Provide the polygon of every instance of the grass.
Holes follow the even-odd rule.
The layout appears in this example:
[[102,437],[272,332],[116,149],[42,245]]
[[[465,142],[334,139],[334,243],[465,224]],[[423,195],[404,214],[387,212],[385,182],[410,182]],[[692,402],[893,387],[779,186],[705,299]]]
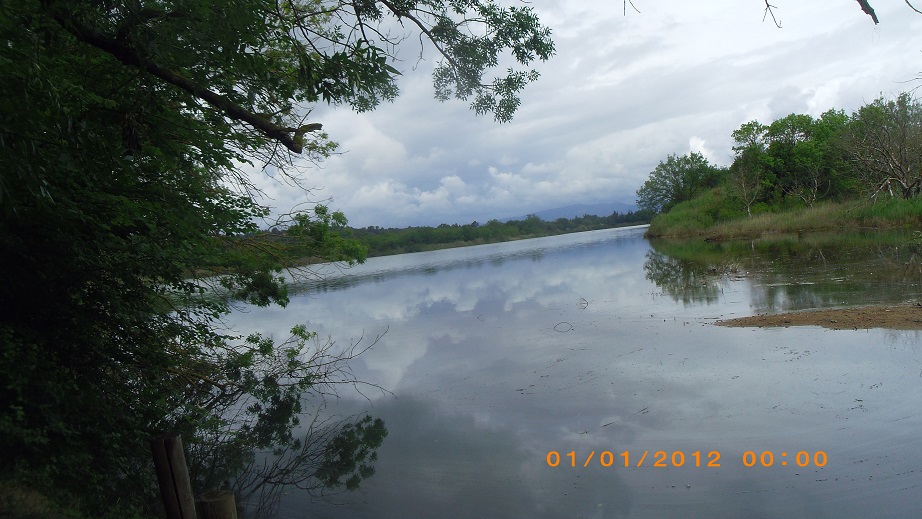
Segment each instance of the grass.
[[874,202],[863,200],[835,203],[831,202],[816,204],[812,207],[802,207],[780,212],[762,212],[747,218],[745,213],[735,214],[725,209],[727,201],[717,189],[689,201],[678,205],[668,213],[655,217],[648,231],[648,237],[700,237],[713,240],[726,240],[746,238],[756,238],[769,234],[797,233],[827,231],[856,231],[872,229],[884,229],[917,230],[922,229],[922,198],[908,199],[887,199]]
[[34,490],[13,482],[6,481],[0,484],[0,517],[12,519],[61,519],[75,517],[63,511],[44,495]]
[[89,516],[79,511],[79,500],[70,499],[56,500],[50,496],[24,483],[9,479],[1,479],[0,484],[0,518],[5,519],[91,519],[151,519],[139,511],[121,504],[118,498],[114,498],[111,509],[106,513],[100,516]]

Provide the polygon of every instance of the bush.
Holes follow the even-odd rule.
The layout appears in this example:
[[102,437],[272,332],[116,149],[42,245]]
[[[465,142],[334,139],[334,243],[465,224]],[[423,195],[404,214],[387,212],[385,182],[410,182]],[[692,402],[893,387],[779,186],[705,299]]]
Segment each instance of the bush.
[[718,223],[736,218],[743,214],[731,204],[732,199],[720,188],[715,188],[704,192],[691,200],[677,204],[668,213],[660,214],[654,218],[647,232],[648,236],[694,235],[703,233],[706,229]]

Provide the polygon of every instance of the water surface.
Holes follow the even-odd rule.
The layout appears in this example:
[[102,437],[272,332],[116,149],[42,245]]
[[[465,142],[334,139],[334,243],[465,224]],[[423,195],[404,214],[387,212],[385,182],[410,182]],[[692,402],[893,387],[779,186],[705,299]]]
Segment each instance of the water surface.
[[[919,332],[876,330],[836,331],[813,327],[770,329],[723,328],[710,324],[714,319],[791,309],[919,298],[922,291],[910,267],[908,277],[882,273],[879,263],[911,265],[913,249],[900,246],[873,259],[823,243],[818,253],[749,245],[746,254],[689,255],[645,240],[639,227],[373,259],[364,265],[343,271],[328,268],[325,280],[303,285],[287,309],[251,309],[231,316],[238,329],[286,336],[286,330],[299,322],[343,344],[384,334],[372,349],[351,363],[356,376],[392,392],[364,391],[366,399],[346,389],[327,409],[342,415],[365,412],[384,419],[390,432],[379,452],[376,474],[360,490],[321,504],[293,491],[285,499],[280,517],[352,518],[613,517],[912,517],[922,511],[922,356]],[[746,451],[774,453],[772,467],[745,466],[742,457]],[[666,467],[654,467],[656,450],[666,452]],[[560,452],[561,464],[549,467],[548,451]],[[706,467],[710,452],[719,453],[719,467]],[[674,452],[684,453],[684,466],[672,466]],[[827,456],[823,468],[814,464],[820,450]]]

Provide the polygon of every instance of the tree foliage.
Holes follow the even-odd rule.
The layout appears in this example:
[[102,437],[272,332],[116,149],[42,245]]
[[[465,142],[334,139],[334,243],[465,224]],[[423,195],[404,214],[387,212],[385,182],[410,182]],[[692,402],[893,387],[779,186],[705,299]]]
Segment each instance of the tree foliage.
[[[849,115],[842,110],[830,109],[817,118],[804,114],[790,114],[766,124],[750,120],[732,132],[734,157],[725,175],[719,178],[717,185],[723,196],[713,198],[736,206],[711,211],[731,219],[736,212],[744,212],[750,217],[758,211],[780,211],[801,206],[812,206],[818,202],[848,200],[866,196],[874,200],[882,193],[907,199],[920,196],[922,191],[922,104],[907,92],[892,99],[879,98]],[[681,188],[686,182],[679,160],[671,154],[653,173],[638,192],[638,204],[642,207],[663,207],[666,211],[689,197]],[[698,205],[713,208],[711,203]]]
[[[310,114],[318,102],[367,110],[398,95],[395,54],[411,28],[443,59],[435,74],[436,97],[467,99],[475,111],[508,121],[518,104],[517,93],[538,74],[527,66],[554,53],[549,34],[529,7],[501,7],[493,1],[409,1],[243,0],[226,4],[191,0],[27,0],[0,4],[0,207],[0,257],[5,279],[0,288],[0,473],[81,498],[79,503],[95,517],[111,507],[111,496],[120,495],[129,507],[139,506],[152,487],[147,438],[166,429],[182,432],[187,442],[197,485],[232,480],[263,450],[308,454],[296,434],[306,395],[339,382],[353,382],[345,365],[357,345],[341,350],[296,325],[288,342],[225,330],[220,319],[236,298],[258,305],[286,304],[289,258],[361,262],[365,249],[345,237],[345,217],[322,206],[273,222],[278,233],[263,232],[269,214],[245,169],[270,167],[280,176],[298,182],[297,153],[309,161],[322,160],[337,148]],[[349,486],[370,474],[366,464],[384,433],[354,435],[372,426],[360,420],[351,430],[344,425],[328,429],[325,437],[359,438],[355,468],[298,470],[283,462],[284,471],[261,475],[262,480],[308,485],[305,479]]]
[[678,203],[689,200],[701,189],[716,186],[721,174],[719,170],[710,164],[702,154],[697,152],[692,152],[683,156],[677,156],[670,154],[665,161],[661,161],[651,173],[649,178],[637,192],[637,204],[643,210],[655,213],[659,213],[667,211]]

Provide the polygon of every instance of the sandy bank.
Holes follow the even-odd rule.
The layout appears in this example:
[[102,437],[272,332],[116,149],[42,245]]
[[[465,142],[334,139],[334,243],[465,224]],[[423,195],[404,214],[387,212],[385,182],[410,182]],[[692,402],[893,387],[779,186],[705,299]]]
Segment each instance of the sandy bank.
[[714,324],[721,326],[752,327],[821,326],[832,329],[857,329],[880,328],[904,330],[922,330],[922,303],[908,303],[903,305],[887,306],[872,306],[836,309],[815,310],[766,315],[761,315],[716,321]]

